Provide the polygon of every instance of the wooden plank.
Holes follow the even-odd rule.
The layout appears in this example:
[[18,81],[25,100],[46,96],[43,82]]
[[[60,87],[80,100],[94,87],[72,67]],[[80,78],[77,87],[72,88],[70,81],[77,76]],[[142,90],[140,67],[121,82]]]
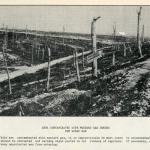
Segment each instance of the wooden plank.
[[101,51],[97,51],[95,54],[93,53],[87,56],[87,63],[89,63],[93,62],[94,58],[98,59],[98,58],[102,57],[102,52]]
[[112,48],[114,46],[106,46],[108,47],[103,47],[99,49],[96,50],[98,51],[103,51],[101,50]]

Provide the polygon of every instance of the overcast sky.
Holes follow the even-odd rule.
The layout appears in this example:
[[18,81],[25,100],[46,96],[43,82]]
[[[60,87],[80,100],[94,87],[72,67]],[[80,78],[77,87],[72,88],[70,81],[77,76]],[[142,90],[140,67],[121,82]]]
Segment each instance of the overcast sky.
[[[93,17],[101,16],[102,17],[97,23],[97,29],[96,29],[98,34],[112,34],[112,27],[115,22],[117,27],[117,32],[124,32],[129,35],[136,35],[137,19],[137,10],[140,8],[137,6],[0,6],[0,21],[1,25],[0,25],[2,28],[2,24],[7,24],[11,29],[14,25],[16,29],[17,28],[25,28],[27,24],[29,29],[37,29],[47,31],[62,31],[63,29],[63,25],[64,25],[67,32],[90,33],[90,29],[91,21]],[[150,36],[150,6],[143,6],[142,13],[141,21],[141,25],[144,24],[145,26],[145,34],[146,36]]]

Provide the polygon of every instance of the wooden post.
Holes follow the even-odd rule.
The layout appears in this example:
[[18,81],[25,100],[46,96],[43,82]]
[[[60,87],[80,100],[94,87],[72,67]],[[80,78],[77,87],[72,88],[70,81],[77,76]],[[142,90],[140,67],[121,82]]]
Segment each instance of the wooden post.
[[34,57],[34,48],[32,44],[32,63],[33,65]]
[[4,47],[3,48],[3,56],[6,69],[6,71],[8,79],[9,90],[9,94],[12,94],[12,90],[11,85],[9,71],[7,65],[7,61],[5,56]]
[[55,52],[56,50],[56,39],[55,41]]
[[113,38],[115,41],[116,37],[116,24],[114,24],[113,27]]
[[129,45],[129,50],[131,54],[133,53],[131,47]]
[[22,108],[21,103],[19,106],[19,116],[24,116],[25,115]]
[[140,56],[141,58],[142,56],[142,54],[141,45],[139,32],[140,28],[140,21],[141,17],[140,19],[141,15],[141,12],[142,8],[141,6],[138,12],[137,11],[138,16],[137,27],[137,43]]
[[21,46],[22,52],[23,57],[24,55],[24,48],[25,47]]
[[[91,32],[92,44],[92,48],[94,55],[96,53],[97,49],[96,44],[97,46],[96,37],[96,21],[101,17],[96,17],[98,18],[94,18],[91,24]],[[93,76],[96,77],[97,77],[97,58],[95,57],[93,61]]]
[[76,67],[75,60],[75,51],[73,51],[73,67]]
[[49,47],[48,48],[48,70],[47,83],[47,91],[49,91],[50,85],[50,67],[51,55],[51,51]]
[[64,37],[62,37],[63,39],[63,45],[65,42],[64,41]]
[[17,34],[18,33],[15,33],[16,37],[15,35],[15,39],[17,42],[17,37],[18,39]]
[[115,51],[113,52],[112,65],[115,66]]
[[[63,24],[63,36],[64,36],[65,30],[65,26]],[[65,42],[64,41],[64,37],[61,38],[63,38],[63,45]]]
[[77,77],[77,81],[80,82],[80,75],[79,71],[78,58],[77,49],[75,49],[75,59],[76,69]]
[[63,72],[63,77],[64,81],[66,78],[66,74],[65,70],[66,66],[66,62],[64,65]]
[[131,48],[129,44],[128,43],[128,48],[131,54],[133,53]]
[[14,29],[13,27],[12,35],[13,45],[13,49],[15,46],[15,37],[14,33]]
[[84,76],[85,78],[85,67],[84,60],[85,62],[84,55],[84,49],[82,49],[82,63]]
[[69,77],[71,77],[71,70],[69,70]]
[[9,94],[12,94],[12,90],[11,85],[9,71],[7,65],[7,61],[5,55],[5,49],[7,49],[7,30],[6,28],[5,34],[4,43],[2,48],[3,52],[2,50],[4,62],[5,63],[6,71],[8,79],[9,90]]
[[65,73],[65,70],[63,68],[63,77],[64,81],[66,77]]
[[36,56],[38,52],[37,45],[37,32],[36,30],[35,37],[35,44],[36,54]]
[[126,47],[125,43],[123,44],[124,50],[124,57],[126,57]]
[[28,36],[27,35],[27,24],[26,27],[26,40]]
[[40,50],[40,46],[38,46],[37,51],[38,58],[39,60]]
[[142,28],[142,33],[141,38],[142,44],[144,41],[144,24]]
[[119,51],[120,47],[119,43],[117,46],[117,50]]
[[82,62],[83,70],[85,66],[84,63],[84,49],[82,49]]
[[45,54],[44,53],[45,51],[43,47],[42,49],[42,60],[44,60],[44,56]]

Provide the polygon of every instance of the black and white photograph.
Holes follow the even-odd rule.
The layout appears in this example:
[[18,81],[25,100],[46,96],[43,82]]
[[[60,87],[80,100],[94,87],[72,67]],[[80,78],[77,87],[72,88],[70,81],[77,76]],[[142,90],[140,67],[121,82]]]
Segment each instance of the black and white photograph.
[[67,5],[28,6],[15,5],[13,6],[0,6],[0,116],[41,116],[54,117],[58,116],[85,117],[146,117],[150,116],[150,15],[150,6],[120,6],[91,6]]

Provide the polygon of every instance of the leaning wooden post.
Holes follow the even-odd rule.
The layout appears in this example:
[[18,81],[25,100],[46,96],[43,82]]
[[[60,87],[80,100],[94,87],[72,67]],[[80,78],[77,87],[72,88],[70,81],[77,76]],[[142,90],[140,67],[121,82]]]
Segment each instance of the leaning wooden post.
[[75,51],[73,51],[73,67],[77,68],[76,67],[75,60]]
[[[91,24],[91,32],[92,44],[92,48],[94,55],[96,53],[97,49],[96,44],[97,46],[96,39],[96,21],[101,17],[96,17],[98,18],[94,18]],[[97,58],[95,57],[93,61],[93,76],[96,77],[97,77]]]
[[77,79],[79,83],[80,81],[80,75],[79,71],[78,58],[77,50],[76,47],[74,51],[75,53],[75,61],[76,67]]
[[137,29],[137,43],[140,56],[141,58],[142,56],[142,54],[141,45],[139,32],[140,28],[140,19],[142,7],[139,8],[141,9],[137,12],[138,16]]
[[7,61],[5,55],[5,49],[7,49],[7,34],[6,36],[7,32],[6,30],[5,33],[4,43],[2,48],[3,52],[2,50],[4,62],[5,63],[6,71],[8,79],[9,90],[9,94],[12,94],[12,90],[11,85],[9,71],[7,65]]
[[19,106],[19,116],[24,116],[25,115],[22,108],[21,103]]
[[48,49],[48,69],[47,82],[47,91],[49,91],[50,85],[50,67],[51,55],[51,51],[49,47]]

